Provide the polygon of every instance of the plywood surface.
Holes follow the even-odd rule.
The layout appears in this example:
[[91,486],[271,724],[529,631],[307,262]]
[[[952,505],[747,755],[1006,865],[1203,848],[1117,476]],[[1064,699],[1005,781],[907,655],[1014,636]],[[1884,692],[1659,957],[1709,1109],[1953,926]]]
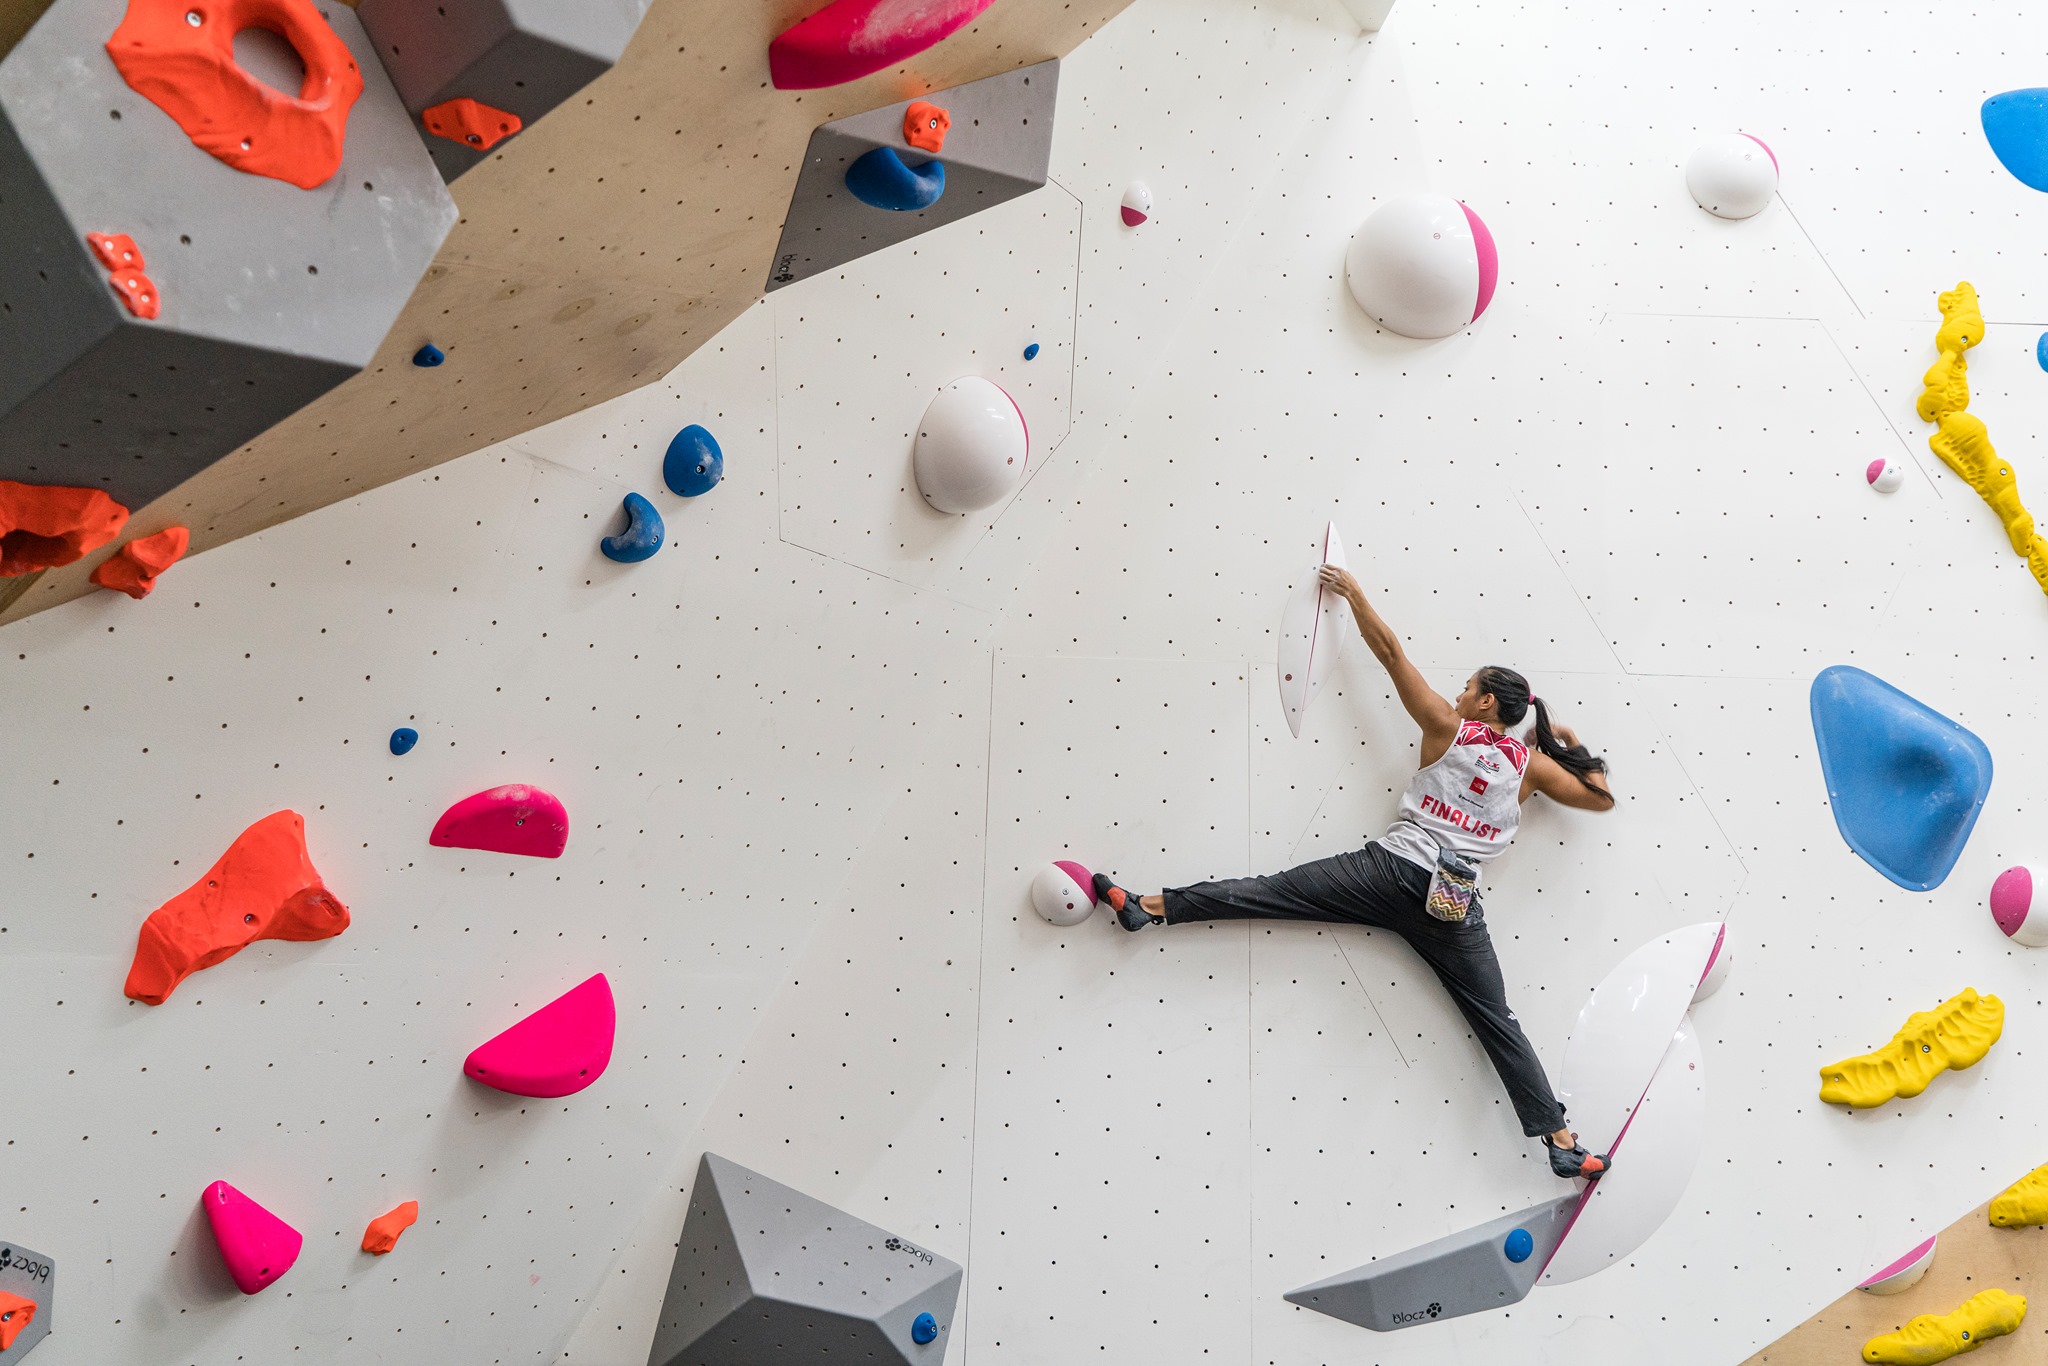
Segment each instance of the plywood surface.
[[[973,24],[905,65],[828,91],[780,92],[769,84],[765,52],[771,37],[818,6],[814,0],[735,5],[712,0],[657,0],[619,66],[454,184],[463,216],[369,369],[144,509],[130,523],[137,536],[180,522],[192,528],[194,554],[520,433],[660,378],[761,294],[803,150],[816,124],[1068,53],[1130,0],[1002,0]],[[96,555],[0,597],[0,621],[21,617],[85,593]],[[434,370],[412,367],[409,358],[426,341],[443,348],[449,360]],[[0,45],[22,0],[3,0]]]

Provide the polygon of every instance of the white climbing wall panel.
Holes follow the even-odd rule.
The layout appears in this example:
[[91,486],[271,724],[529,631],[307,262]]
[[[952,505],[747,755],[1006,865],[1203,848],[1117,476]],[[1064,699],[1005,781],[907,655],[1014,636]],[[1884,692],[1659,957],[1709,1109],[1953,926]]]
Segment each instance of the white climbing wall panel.
[[[1912,407],[1941,289],[1971,277],[1994,324],[1972,361],[1973,405],[2038,501],[2048,502],[2048,378],[2033,359],[2048,271],[2036,248],[2047,203],[1997,169],[1974,126],[1983,95],[2035,82],[2048,18],[2000,9],[1946,18],[1941,43],[1894,47],[1834,6],[1514,7],[1404,0],[1371,37],[1333,0],[1141,0],[1065,62],[1051,186],[758,304],[661,384],[178,566],[145,604],[102,594],[0,630],[0,997],[22,1025],[0,1113],[0,1233],[62,1258],[65,1298],[37,1366],[443,1361],[641,1366],[697,1155],[707,1147],[967,1263],[947,1362],[1732,1363],[2047,1157],[2031,1059],[2048,1047],[2041,959],[2003,943],[1982,904],[1997,870],[2044,854],[2040,728],[2048,607],[1985,507],[1930,456]],[[1314,925],[1052,930],[1023,899],[1036,866],[1066,856],[1143,886],[1270,869],[1354,846],[1388,819],[1416,737],[1368,652],[1351,647],[1296,741],[1271,677],[1279,607],[1335,516],[1369,591],[1444,691],[1483,663],[1513,664],[1614,768],[1622,806],[1603,818],[1532,805],[1514,851],[1489,874],[1488,914],[1515,1009],[1553,1067],[1586,992],[1626,953],[1672,927],[1727,916],[1735,975],[1698,1010],[1710,1119],[1703,1160],[1676,1214],[1623,1265],[1503,1311],[1378,1337],[1283,1302],[1282,1291],[1553,1194],[1481,1052],[1413,953],[1388,935]],[[1840,661],[1871,669],[1984,735],[2000,775],[1961,864],[1936,893],[1904,893],[1855,859],[1833,830],[1806,714],[1812,674]],[[138,924],[261,814],[304,812],[316,863],[355,917],[339,940],[253,947],[148,1009],[119,995]],[[1377,334],[1341,284],[1347,237],[1381,195],[1425,187],[1467,200],[1500,243],[1501,290],[1475,329],[1429,345]],[[909,435],[937,385],[970,372],[1009,386],[1032,421],[1034,473],[1012,501],[970,519],[931,515],[909,479]],[[597,969],[613,979],[622,1019],[613,1071],[579,1097],[528,1103],[474,1089],[458,1072],[471,1045]],[[1816,1102],[1817,1072],[1968,984],[2006,999],[2005,1041],[1916,1101],[1851,1115]],[[447,802],[509,780],[549,786],[571,809],[569,854],[556,864],[428,848],[425,831]],[[255,1300],[227,1286],[195,1202],[216,1177],[235,1183],[307,1234],[300,1265]],[[1765,137],[1785,168],[1781,199],[1741,224],[1691,206],[1678,168],[1701,137],[1737,127]],[[691,421],[724,443],[726,483],[690,502],[659,487],[661,451]],[[630,490],[663,511],[670,548],[635,567],[596,552]],[[410,1197],[423,1218],[382,1261],[354,1251],[366,1221]],[[1912,467],[1889,500],[1862,487],[1862,465],[1888,455]],[[1116,205],[1133,177],[1155,189],[1153,220],[1128,230]],[[403,760],[384,750],[395,725],[423,736]]]

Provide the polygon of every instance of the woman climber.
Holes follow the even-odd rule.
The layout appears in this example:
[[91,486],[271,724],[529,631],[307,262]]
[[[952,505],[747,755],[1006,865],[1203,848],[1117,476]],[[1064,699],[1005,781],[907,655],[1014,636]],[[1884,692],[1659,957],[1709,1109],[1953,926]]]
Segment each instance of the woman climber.
[[[1521,804],[1536,792],[1578,810],[1607,811],[1614,805],[1603,759],[1591,755],[1569,727],[1555,726],[1522,674],[1490,666],[1471,676],[1454,703],[1433,692],[1349,572],[1325,565],[1320,582],[1348,602],[1366,643],[1390,676],[1405,708],[1421,729],[1420,766],[1400,798],[1396,820],[1384,835],[1360,848],[1268,876],[1210,881],[1140,898],[1096,873],[1093,889],[1130,932],[1156,925],[1231,919],[1304,920],[1369,926],[1399,933],[1433,969],[1492,1059],[1528,1136],[1542,1138],[1558,1176],[1598,1179],[1610,1162],[1579,1145],[1530,1043],[1506,1000],[1502,971],[1484,921],[1478,890],[1479,866],[1505,851],[1517,827]],[[1534,751],[1508,733],[1534,710]]]

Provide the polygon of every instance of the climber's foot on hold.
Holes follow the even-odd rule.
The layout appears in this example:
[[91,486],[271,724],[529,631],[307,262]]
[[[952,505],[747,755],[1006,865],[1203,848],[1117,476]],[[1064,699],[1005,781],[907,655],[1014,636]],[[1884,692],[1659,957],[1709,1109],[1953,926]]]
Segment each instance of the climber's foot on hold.
[[1115,885],[1106,874],[1096,873],[1092,879],[1092,888],[1098,900],[1110,908],[1123,928],[1128,931],[1136,931],[1153,924],[1163,923],[1164,917],[1146,911],[1139,896]]
[[1557,1146],[1552,1136],[1546,1135],[1542,1140],[1548,1151],[1550,1166],[1555,1174],[1563,1178],[1583,1178],[1595,1181],[1608,1170],[1610,1165],[1608,1158],[1590,1153],[1577,1142],[1577,1136],[1572,1134],[1572,1144],[1569,1148]]

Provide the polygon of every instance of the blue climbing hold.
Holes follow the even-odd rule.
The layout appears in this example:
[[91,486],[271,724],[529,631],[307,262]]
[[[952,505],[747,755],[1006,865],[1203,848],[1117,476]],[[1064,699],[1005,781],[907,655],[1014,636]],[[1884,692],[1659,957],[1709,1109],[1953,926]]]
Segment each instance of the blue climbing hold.
[[2017,180],[2038,191],[2048,191],[2048,88],[2029,88],[1996,94],[1985,101],[1980,110],[1983,129],[1996,158]]
[[2044,332],[2038,340],[2036,349],[2037,361],[2044,370],[2048,370],[2048,332]]
[[680,496],[693,497],[709,491],[722,480],[723,458],[719,444],[709,431],[701,425],[692,424],[683,428],[669,444],[664,458],[663,478],[669,489]]
[[637,493],[628,493],[622,505],[628,520],[627,529],[619,534],[603,537],[600,548],[606,557],[621,563],[636,563],[648,559],[662,548],[665,532],[663,518],[649,501]]
[[412,359],[414,366],[428,368],[441,365],[445,359],[443,351],[430,343],[422,346],[414,355]]
[[925,209],[938,201],[945,189],[945,167],[939,160],[929,160],[914,168],[907,165],[892,147],[878,147],[856,159],[845,172],[845,185],[854,196],[869,206],[891,211],[913,211]]
[[1023,357],[1027,361],[1035,359],[1041,349],[1038,343],[1033,342],[1026,346],[1023,353]]
[[933,1314],[926,1312],[919,1314],[913,1322],[911,1332],[913,1342],[919,1345],[929,1344],[937,1337],[938,1326]]
[[1902,887],[1924,891],[1939,886],[1953,868],[1976,822],[1992,780],[1992,756],[1980,737],[1864,670],[1834,665],[1817,675],[1810,692],[1810,709],[1822,770],[1837,828],[1850,847],[1876,870]]
[[392,732],[389,741],[390,752],[394,755],[404,755],[413,749],[419,738],[418,730],[408,727],[399,727]]
[[1534,1239],[1527,1229],[1517,1228],[1508,1233],[1503,1245],[1503,1251],[1510,1261],[1516,1263],[1524,1262],[1531,1256],[1534,1249]]

